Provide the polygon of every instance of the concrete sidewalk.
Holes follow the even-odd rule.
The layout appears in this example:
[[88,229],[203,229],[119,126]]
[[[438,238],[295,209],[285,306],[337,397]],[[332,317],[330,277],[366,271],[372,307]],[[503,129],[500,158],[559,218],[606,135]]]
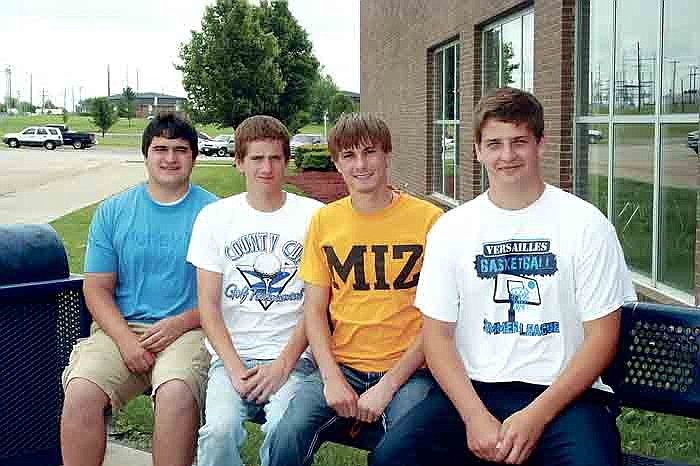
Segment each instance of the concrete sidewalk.
[[124,446],[115,442],[108,442],[103,466],[152,466],[152,457],[150,453]]

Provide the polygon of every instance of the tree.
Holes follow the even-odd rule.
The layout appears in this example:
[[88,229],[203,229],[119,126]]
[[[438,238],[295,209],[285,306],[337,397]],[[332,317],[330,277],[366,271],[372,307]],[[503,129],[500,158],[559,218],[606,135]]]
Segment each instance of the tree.
[[354,103],[351,98],[340,92],[335,94],[335,95],[331,100],[328,111],[330,120],[334,122],[344,113],[352,113],[356,108]]
[[271,113],[285,123],[292,134],[296,133],[302,126],[301,122],[308,121],[308,115],[300,115],[301,111],[306,113],[310,105],[313,85],[318,76],[319,63],[313,54],[313,46],[306,32],[299,24],[289,10],[287,0],[274,1],[262,0],[257,11],[261,25],[266,33],[272,34],[276,38],[280,53],[275,59],[284,81],[284,87],[279,97],[277,104]]
[[65,109],[64,108],[62,115],[62,120],[64,125],[67,125],[69,120],[69,114],[67,110]]
[[111,103],[107,97],[99,97],[92,100],[91,112],[92,122],[102,131],[102,137],[104,137],[106,131],[117,122],[118,116],[114,110]]
[[265,32],[253,7],[244,0],[217,0],[213,5],[206,7],[201,23],[201,32],[192,31],[190,41],[181,45],[179,55],[182,63],[175,66],[183,75],[183,86],[188,95],[188,110],[194,120],[203,123],[217,123],[223,126],[235,126],[249,116],[259,113],[274,113],[278,108],[279,97],[285,86],[277,59],[280,53],[277,41],[273,34]]
[[127,117],[129,127],[131,127],[131,120],[135,115],[136,99],[136,95],[131,87],[128,86],[122,90],[122,97],[119,103],[119,117]]
[[323,117],[330,107],[330,103],[333,97],[340,91],[330,75],[321,75],[319,74],[313,84],[311,92],[312,96],[309,110],[312,120],[318,123],[323,122]]

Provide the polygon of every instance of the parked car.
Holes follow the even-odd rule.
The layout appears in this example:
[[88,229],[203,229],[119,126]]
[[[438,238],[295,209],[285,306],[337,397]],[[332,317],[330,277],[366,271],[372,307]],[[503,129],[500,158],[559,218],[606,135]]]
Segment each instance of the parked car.
[[48,124],[45,126],[52,128],[60,129],[64,145],[70,145],[77,149],[84,149],[97,144],[97,140],[94,133],[80,132],[71,132],[68,126],[63,124]]
[[304,145],[318,144],[325,143],[325,141],[320,134],[307,134],[301,133],[293,136],[290,142],[290,147],[292,155],[294,155],[297,147]]
[[235,140],[233,135],[220,135],[212,139],[204,142],[199,150],[205,155],[215,155],[219,157],[225,157],[233,154],[235,150]]
[[198,138],[198,150],[201,154],[203,146],[206,142],[211,140],[212,138],[204,132],[199,131],[197,132]]
[[687,144],[690,149],[694,150],[695,153],[698,154],[698,146],[699,130],[694,130],[696,131],[689,132],[687,138]]
[[589,129],[588,132],[589,143],[594,144],[599,142],[603,139],[603,135],[602,131],[593,129]]
[[22,145],[33,146],[43,146],[49,150],[53,150],[58,146],[63,145],[63,139],[59,129],[45,126],[35,126],[26,128],[18,133],[8,133],[3,136],[2,141],[10,147],[16,148]]

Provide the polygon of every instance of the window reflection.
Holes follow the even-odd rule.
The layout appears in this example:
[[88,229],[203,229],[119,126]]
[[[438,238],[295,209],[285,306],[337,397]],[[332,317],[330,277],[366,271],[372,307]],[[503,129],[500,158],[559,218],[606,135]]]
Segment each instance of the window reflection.
[[435,101],[433,118],[432,183],[433,192],[438,193],[453,199],[457,199],[458,143],[459,119],[459,44],[454,44],[437,51],[434,56],[435,73],[434,83]]
[[636,0],[617,0],[616,29],[615,84],[615,104],[616,112],[623,114],[653,114],[655,110],[655,94],[658,20],[658,0],[645,0],[643,10],[651,14],[640,14],[640,2]]
[[599,208],[603,214],[607,216],[608,190],[608,149],[609,141],[607,124],[577,124],[577,142],[576,191],[579,195]]
[[662,113],[698,113],[698,89],[700,85],[700,30],[697,25],[700,17],[700,3],[696,0],[665,0],[664,5],[664,26],[662,105]]
[[698,162],[696,153],[689,145],[688,136],[699,128],[697,124],[670,124],[662,126],[662,159],[661,226],[660,281],[682,290],[691,291],[693,287],[696,222],[698,195]]
[[534,14],[528,14],[523,17],[523,56],[522,65],[523,81],[522,88],[532,93],[534,89],[534,73],[533,69],[534,59]]
[[578,109],[580,115],[604,115],[609,113],[611,47],[612,39],[611,34],[612,2],[608,0],[580,0],[579,21],[578,66],[577,72],[578,80]]
[[522,31],[521,18],[517,19],[504,24],[502,27],[502,33],[503,37],[502,41],[501,58],[501,85],[505,86],[522,87],[522,82],[521,56],[522,54],[522,40],[521,35]]
[[651,276],[651,269],[653,197],[653,183],[654,127],[650,124],[627,124],[625,125],[615,125],[614,152],[614,182],[613,189],[614,211],[614,223],[624,251],[627,262],[631,269],[648,276]]
[[500,28],[485,31],[484,36],[483,85],[486,90],[498,88],[500,84],[500,75],[499,71],[500,57]]

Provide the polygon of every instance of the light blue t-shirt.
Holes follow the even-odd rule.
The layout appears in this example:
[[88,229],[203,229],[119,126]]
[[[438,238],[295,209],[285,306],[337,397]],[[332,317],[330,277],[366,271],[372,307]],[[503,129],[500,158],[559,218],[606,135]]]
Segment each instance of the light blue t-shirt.
[[183,199],[173,204],[165,205],[154,202],[148,193],[146,184],[140,184],[127,191],[106,200],[98,207],[90,225],[84,271],[88,273],[117,273],[115,300],[124,318],[131,322],[155,322],[167,317],[177,315],[196,306],[196,270],[186,259],[193,224],[198,214],[203,207],[218,199],[215,195],[193,184]]

